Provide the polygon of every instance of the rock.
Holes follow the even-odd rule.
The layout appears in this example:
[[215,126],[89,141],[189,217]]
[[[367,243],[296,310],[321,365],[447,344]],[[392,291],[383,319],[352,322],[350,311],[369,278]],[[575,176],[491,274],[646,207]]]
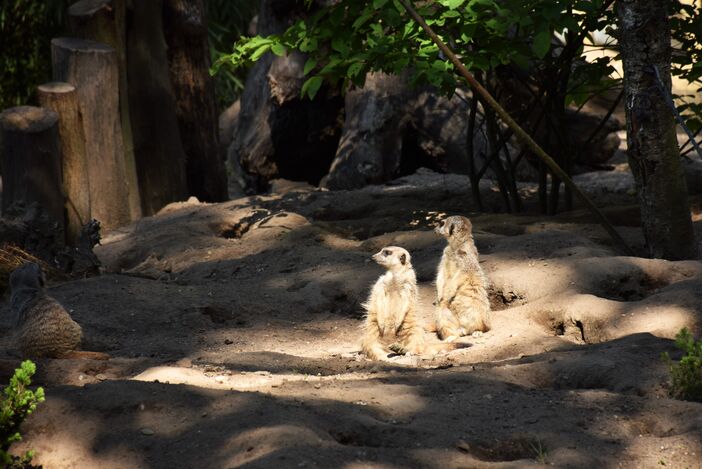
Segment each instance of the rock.
[[[241,109],[234,121],[234,137],[228,149],[228,163],[231,169],[241,166],[247,176],[245,189],[252,187],[262,190],[266,181],[276,177],[305,181],[316,185],[326,173],[335,154],[339,139],[344,101],[338,90],[323,85],[313,100],[300,97],[300,91],[304,82],[303,67],[308,58],[303,54],[295,52],[279,57],[268,54],[258,61],[250,71],[241,100]],[[263,0],[257,23],[257,33],[264,35],[283,32],[292,17],[303,18],[311,13],[299,2],[291,0]]]
[[143,435],[150,436],[154,435],[155,433],[153,429],[146,427],[144,427],[140,429],[140,431]]

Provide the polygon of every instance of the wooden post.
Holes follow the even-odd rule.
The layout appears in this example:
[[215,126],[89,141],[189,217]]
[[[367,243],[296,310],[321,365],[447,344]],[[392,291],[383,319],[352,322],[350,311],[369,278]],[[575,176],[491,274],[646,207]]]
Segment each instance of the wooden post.
[[119,78],[120,115],[129,201],[130,215],[132,220],[139,219],[142,214],[134,151],[134,146],[129,108],[125,42],[125,0],[81,0],[71,5],[68,10],[69,28],[72,35],[78,38],[92,40],[109,45],[116,51],[118,60]]
[[75,246],[83,225],[89,222],[91,214],[90,205],[90,195],[85,147],[85,141],[82,117],[79,110],[77,93],[75,87],[67,83],[59,82],[53,82],[38,86],[37,91],[38,101],[42,107],[55,111],[58,115],[62,169],[62,179],[64,192],[66,199],[66,243],[71,246]]
[[58,234],[56,239],[63,240],[64,220],[64,197],[62,191],[58,115],[52,110],[29,106],[18,106],[0,113],[0,163],[2,175],[2,211],[4,215],[14,203],[21,202],[27,206],[32,203],[37,203],[51,221],[56,223]]
[[129,86],[129,98],[135,149],[135,155],[144,215],[152,215],[169,203],[186,199],[188,195],[186,175],[186,159],[179,132],[174,95],[169,73],[162,18],[163,0],[134,0],[127,12],[127,67]]
[[112,229],[130,222],[130,215],[121,127],[119,117],[118,74],[117,57],[114,49],[101,43],[73,38],[54,38],[52,42],[52,64],[54,80],[67,82],[76,87],[80,112],[82,116],[85,139],[85,146],[90,192],[91,217],[98,219],[106,229]]
[[164,31],[168,55],[170,76],[175,95],[177,116],[181,138],[186,157],[186,171],[189,193],[206,202],[219,202],[228,199],[226,169],[218,147],[218,119],[213,81],[208,72],[211,65],[207,26],[205,16],[205,0],[164,0]]

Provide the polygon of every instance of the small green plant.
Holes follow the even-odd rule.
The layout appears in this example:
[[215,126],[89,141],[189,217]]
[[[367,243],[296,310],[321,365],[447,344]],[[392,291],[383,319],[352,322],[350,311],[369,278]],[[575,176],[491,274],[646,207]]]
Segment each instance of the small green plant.
[[10,455],[8,451],[12,443],[21,440],[19,428],[25,418],[35,410],[38,403],[44,401],[44,390],[40,387],[33,391],[29,389],[31,379],[37,368],[32,361],[26,360],[21,364],[20,368],[16,369],[10,381],[9,385],[5,387],[0,402],[0,467],[7,468],[23,468],[29,466],[34,452],[30,451],[19,457]]
[[547,464],[548,451],[547,447],[543,446],[539,438],[536,442],[530,444],[531,450],[533,451],[536,461],[541,464]]
[[671,378],[670,394],[676,398],[695,401],[701,401],[702,385],[702,358],[701,341],[695,340],[692,334],[687,328],[683,328],[677,335],[675,339],[675,345],[684,353],[679,361],[672,360],[667,352],[663,352],[661,357],[669,366]]

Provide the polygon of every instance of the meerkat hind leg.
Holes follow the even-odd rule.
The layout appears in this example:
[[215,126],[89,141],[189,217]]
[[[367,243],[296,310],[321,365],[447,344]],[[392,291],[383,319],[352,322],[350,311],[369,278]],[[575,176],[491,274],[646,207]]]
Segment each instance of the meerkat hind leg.
[[446,307],[440,307],[436,314],[436,328],[439,338],[444,341],[451,341],[456,339],[462,335],[462,332],[457,320],[452,312]]

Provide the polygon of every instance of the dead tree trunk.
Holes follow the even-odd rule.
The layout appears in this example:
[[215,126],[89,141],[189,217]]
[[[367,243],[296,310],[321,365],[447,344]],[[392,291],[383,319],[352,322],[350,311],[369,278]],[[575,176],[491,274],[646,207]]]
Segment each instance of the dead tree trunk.
[[685,259],[693,254],[693,231],[684,175],[680,162],[674,121],[660,90],[657,77],[659,73],[668,91],[671,86],[670,57],[670,32],[668,12],[668,2],[657,0],[620,0],[616,4],[617,8],[620,50],[623,61],[629,163],[637,184],[641,207],[642,226],[649,251],[653,257],[672,259]]
[[80,235],[83,225],[89,222],[91,213],[88,173],[85,149],[85,140],[82,117],[79,110],[78,99],[75,87],[67,83],[53,82],[38,86],[37,92],[40,105],[45,108],[53,110],[58,114],[62,169],[62,180],[64,192],[66,199],[66,241],[68,245],[74,246]]
[[68,12],[70,30],[75,37],[92,40],[106,44],[114,48],[117,54],[119,74],[119,84],[120,116],[128,191],[130,214],[132,220],[140,219],[142,213],[134,152],[134,148],[127,90],[127,77],[125,45],[125,5],[124,0],[80,0],[69,7]]
[[83,119],[86,155],[90,190],[91,217],[98,219],[105,228],[110,229],[126,224],[130,221],[130,215],[121,128],[119,116],[118,77],[117,57],[114,49],[101,43],[73,38],[57,38],[52,40],[52,64],[54,80],[68,82],[77,88],[79,109]]
[[179,132],[173,91],[170,80],[162,22],[163,0],[134,0],[127,11],[127,68],[129,84],[129,100],[135,149],[135,155],[144,215],[152,215],[169,203],[185,199],[188,195],[185,167],[186,159]]
[[190,194],[203,201],[216,202],[227,200],[227,180],[224,161],[220,156],[218,138],[218,119],[213,82],[208,71],[211,65],[205,16],[205,0],[166,0],[164,4],[164,31],[168,50],[169,70],[176,101],[176,110],[181,138],[186,157],[186,175]]
[[7,214],[9,208],[18,203],[22,203],[26,206],[36,202],[50,220],[56,224],[57,232],[56,239],[63,240],[64,218],[64,199],[61,183],[61,169],[58,118],[57,113],[49,109],[27,106],[21,106],[8,109],[0,114],[0,164],[3,177],[2,198],[2,209],[3,215]]

